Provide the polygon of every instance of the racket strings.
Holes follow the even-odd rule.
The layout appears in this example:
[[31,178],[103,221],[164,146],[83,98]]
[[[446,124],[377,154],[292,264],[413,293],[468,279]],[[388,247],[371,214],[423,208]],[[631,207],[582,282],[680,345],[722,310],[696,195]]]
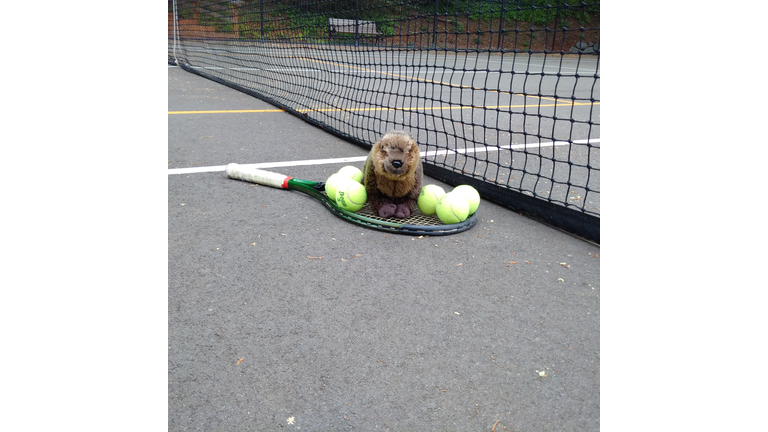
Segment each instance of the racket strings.
[[408,218],[397,218],[393,217],[385,218],[381,217],[372,210],[369,203],[367,203],[360,211],[356,212],[362,216],[363,216],[373,219],[389,222],[397,222],[410,225],[428,226],[439,225],[443,225],[443,222],[439,220],[436,216],[425,215],[416,209]]
[[[362,209],[354,213],[360,216],[381,221],[401,224],[423,226],[428,226],[443,225],[443,222],[436,216],[425,215],[418,210],[414,210],[408,218],[399,218],[393,217],[385,218],[380,216],[372,210],[370,203],[367,202]],[[321,191],[327,196],[323,190]]]

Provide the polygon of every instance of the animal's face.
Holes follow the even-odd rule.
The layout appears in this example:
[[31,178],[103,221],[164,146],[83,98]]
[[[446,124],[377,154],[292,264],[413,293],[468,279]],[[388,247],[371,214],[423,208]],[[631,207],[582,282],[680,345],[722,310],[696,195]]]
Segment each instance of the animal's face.
[[419,157],[418,145],[410,135],[405,133],[389,133],[382,138],[378,147],[380,168],[385,172],[393,176],[401,176],[406,174],[414,169]]

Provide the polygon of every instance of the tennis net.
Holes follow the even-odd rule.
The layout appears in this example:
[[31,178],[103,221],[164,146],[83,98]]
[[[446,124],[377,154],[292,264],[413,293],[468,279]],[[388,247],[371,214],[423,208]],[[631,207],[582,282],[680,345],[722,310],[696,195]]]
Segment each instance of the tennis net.
[[579,2],[536,0],[346,0],[338,1],[316,0],[170,0],[168,11],[169,34],[168,45],[169,63],[267,101],[349,141],[368,148],[388,130],[401,129],[411,132],[422,148],[425,174],[451,184],[472,184],[485,198],[599,244],[600,188],[600,95],[599,1]]

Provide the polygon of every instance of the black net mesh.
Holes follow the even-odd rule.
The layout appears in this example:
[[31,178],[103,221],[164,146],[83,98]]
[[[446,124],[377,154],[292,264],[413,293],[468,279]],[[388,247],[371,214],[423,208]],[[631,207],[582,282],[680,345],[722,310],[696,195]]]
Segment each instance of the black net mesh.
[[362,146],[370,146],[390,129],[403,129],[413,133],[425,155],[425,174],[453,184],[469,184],[477,188],[484,197],[599,243],[600,171],[599,121],[599,1],[579,2],[536,0],[428,0],[418,1],[384,0],[304,1],[296,0],[246,0],[232,1],[176,0],[169,3],[169,63],[264,99],[321,127]]

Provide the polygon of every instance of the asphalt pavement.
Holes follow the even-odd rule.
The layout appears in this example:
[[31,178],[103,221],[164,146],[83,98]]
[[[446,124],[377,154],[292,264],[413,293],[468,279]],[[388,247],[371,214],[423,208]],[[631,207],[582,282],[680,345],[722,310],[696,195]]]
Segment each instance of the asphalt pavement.
[[[374,430],[388,431],[597,431],[600,427],[600,247],[486,201],[480,203],[477,226],[463,233],[438,237],[387,234],[344,222],[307,195],[228,179],[222,171],[205,168],[237,163],[297,162],[274,170],[300,179],[323,180],[348,163],[306,164],[299,161],[365,156],[367,151],[262,101],[175,67],[168,67],[168,431]],[[451,187],[428,177],[425,182]]]

